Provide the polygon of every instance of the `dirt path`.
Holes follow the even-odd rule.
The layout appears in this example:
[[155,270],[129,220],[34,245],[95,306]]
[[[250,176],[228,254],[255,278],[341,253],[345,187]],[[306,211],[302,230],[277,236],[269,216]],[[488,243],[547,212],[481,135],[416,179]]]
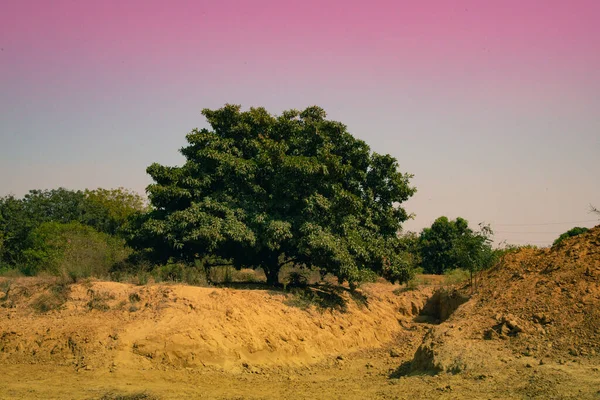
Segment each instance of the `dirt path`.
[[460,399],[600,399],[600,373],[594,366],[574,363],[567,365],[550,364],[528,368],[524,362],[512,362],[503,370],[495,370],[484,376],[442,374],[435,376],[422,375],[396,378],[390,377],[400,364],[409,360],[411,356],[390,357],[388,348],[375,351],[368,351],[344,356],[342,360],[332,359],[317,365],[291,370],[270,370],[247,371],[236,374],[198,369],[180,370],[167,369],[163,370],[132,371],[128,370],[112,373],[105,371],[85,371],[75,372],[69,367],[50,368],[37,365],[22,365],[2,366],[2,376],[0,380],[0,399],[86,399],[115,398],[119,395],[137,395],[144,393],[159,399],[203,398],[212,399]]

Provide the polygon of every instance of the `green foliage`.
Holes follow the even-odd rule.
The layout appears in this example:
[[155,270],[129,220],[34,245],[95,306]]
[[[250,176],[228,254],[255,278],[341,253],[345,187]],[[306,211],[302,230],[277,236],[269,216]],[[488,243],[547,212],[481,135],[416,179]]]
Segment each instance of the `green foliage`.
[[85,190],[85,195],[84,214],[81,222],[94,228],[99,231],[115,235],[118,231],[133,215],[147,211],[147,209],[144,199],[138,194],[125,188],[109,189],[99,188],[95,190]]
[[308,279],[307,274],[300,271],[292,271],[287,275],[286,286],[289,287],[306,287],[308,284]]
[[190,266],[180,263],[171,262],[164,265],[155,267],[151,273],[155,278],[156,281],[183,282],[192,285],[205,285],[207,284],[205,275],[203,271],[194,266]]
[[142,197],[132,192],[122,188],[109,190],[102,189],[81,191],[74,191],[61,188],[50,190],[32,190],[21,199],[11,196],[0,197],[0,269],[19,267],[25,262],[24,252],[29,244],[27,239],[31,232],[44,223],[51,222],[66,224],[72,222],[77,222],[90,226],[99,231],[110,234],[117,233],[126,220],[134,214],[145,211],[145,206]]
[[308,266],[314,265],[322,270],[352,284],[360,281],[372,271],[393,281],[409,279],[411,262],[407,257],[397,251],[399,247],[397,233],[401,225],[409,216],[400,205],[416,191],[409,184],[410,175],[398,173],[398,162],[392,157],[371,152],[367,144],[349,134],[343,124],[325,119],[325,112],[317,107],[310,107],[303,111],[289,110],[278,116],[271,116],[264,108],[254,108],[242,113],[239,106],[227,105],[220,110],[202,110],[212,129],[194,130],[187,135],[188,145],[180,150],[187,160],[182,167],[170,167],[154,164],[146,170],[155,182],[146,188],[153,208],[149,213],[135,216],[127,229],[129,244],[157,264],[164,263],[170,258],[190,263],[204,254],[230,260],[236,268],[263,267],[269,284],[277,284],[280,267],[291,262]]
[[588,231],[590,229],[583,227],[575,227],[562,234],[554,241],[552,247],[560,245],[563,241],[571,237],[577,236],[584,233]]
[[499,260],[503,257],[508,254],[516,253],[522,249],[537,249],[537,246],[533,245],[520,245],[504,244],[504,245],[493,250],[493,256],[495,260]]
[[468,222],[460,217],[452,222],[445,217],[440,217],[428,228],[423,229],[419,239],[419,247],[422,260],[421,265],[426,273],[441,274],[448,270],[459,268],[465,269],[471,272],[490,266],[494,261],[494,253],[491,248],[491,237],[493,233],[488,226],[480,225],[481,231],[474,231],[468,227]]
[[446,270],[444,273],[445,280],[445,284],[452,285],[460,283],[466,281],[470,278],[470,271],[465,269],[457,268],[456,269]]
[[27,238],[27,248],[23,252],[24,263],[22,269],[25,274],[34,275],[40,271],[44,271],[54,275],[69,277],[74,281],[80,278],[92,276],[102,277],[107,275],[113,265],[124,260],[129,253],[122,240],[97,231],[90,227],[74,222],[63,224],[55,222],[45,222],[31,232]]

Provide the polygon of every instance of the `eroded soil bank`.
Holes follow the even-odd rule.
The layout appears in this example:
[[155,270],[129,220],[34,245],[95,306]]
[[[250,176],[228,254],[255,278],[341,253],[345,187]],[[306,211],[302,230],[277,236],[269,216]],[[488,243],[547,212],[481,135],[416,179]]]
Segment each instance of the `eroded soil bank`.
[[110,282],[86,282],[66,287],[47,279],[0,279],[0,398],[110,399],[129,394],[130,398],[305,399],[408,399],[431,398],[462,399],[484,398],[505,399],[600,399],[600,231],[597,227],[555,249],[525,249],[507,256],[500,265],[478,276],[478,287],[459,286],[436,293],[434,286],[410,290],[383,283],[365,285],[358,294],[332,286],[315,287],[302,298],[277,291],[204,288],[175,285],[136,286]]

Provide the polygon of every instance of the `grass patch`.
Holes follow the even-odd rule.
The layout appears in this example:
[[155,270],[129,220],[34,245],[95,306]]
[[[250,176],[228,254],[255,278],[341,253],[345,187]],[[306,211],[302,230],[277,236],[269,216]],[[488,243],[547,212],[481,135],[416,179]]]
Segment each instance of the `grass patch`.
[[15,278],[24,276],[24,274],[17,268],[0,268],[0,276],[2,277],[11,278]]
[[431,279],[426,276],[419,275],[415,275],[414,277],[407,282],[401,287],[394,290],[393,292],[395,295],[399,295],[405,292],[410,291],[418,290],[420,287],[433,285],[435,283]]
[[445,278],[444,283],[447,285],[453,285],[461,283],[466,281],[470,279],[470,272],[466,270],[457,268],[457,269],[448,270],[443,273]]

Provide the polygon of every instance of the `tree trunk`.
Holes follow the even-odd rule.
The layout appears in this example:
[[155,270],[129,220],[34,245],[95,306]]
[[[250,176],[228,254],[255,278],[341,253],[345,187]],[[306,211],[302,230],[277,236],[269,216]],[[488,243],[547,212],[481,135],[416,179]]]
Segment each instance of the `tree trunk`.
[[270,265],[266,265],[263,267],[266,277],[268,286],[278,286],[279,284],[279,272],[280,268],[276,261],[275,263],[270,263]]

